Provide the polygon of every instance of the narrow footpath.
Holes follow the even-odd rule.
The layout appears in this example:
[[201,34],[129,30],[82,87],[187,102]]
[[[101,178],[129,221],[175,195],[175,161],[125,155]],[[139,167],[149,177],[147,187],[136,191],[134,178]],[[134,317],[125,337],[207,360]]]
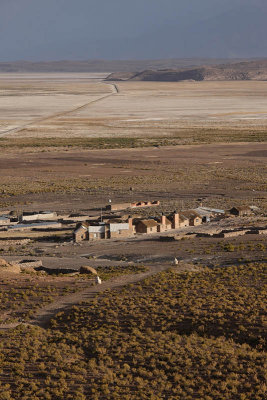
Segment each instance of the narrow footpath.
[[50,320],[58,313],[62,311],[65,311],[73,306],[78,305],[83,302],[91,302],[98,294],[110,289],[114,289],[141,281],[162,271],[166,270],[171,266],[165,265],[161,266],[149,267],[149,271],[143,273],[122,275],[104,282],[100,285],[91,286],[84,290],[76,293],[58,298],[53,302],[37,311],[33,319],[26,323],[15,323],[4,325],[0,325],[0,331],[4,331],[15,328],[20,325],[30,325],[39,326],[45,328],[48,326]]

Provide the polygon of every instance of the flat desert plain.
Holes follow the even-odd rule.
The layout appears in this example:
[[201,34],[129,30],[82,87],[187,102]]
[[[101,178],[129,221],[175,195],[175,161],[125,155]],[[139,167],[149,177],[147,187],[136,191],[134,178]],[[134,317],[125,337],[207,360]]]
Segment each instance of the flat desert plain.
[[56,121],[60,115],[73,111],[113,93],[113,89],[112,85],[106,85],[101,83],[101,79],[106,76],[101,74],[89,75],[55,74],[44,75],[40,74],[0,74],[0,135],[13,134],[13,136],[19,127],[19,134],[24,126],[23,137],[28,126],[38,127],[42,125],[47,119],[55,121],[55,131],[57,125]]
[[0,74],[0,136],[7,137],[63,138],[82,137],[86,138],[117,137],[178,137],[182,143],[187,143],[192,131],[205,130],[215,136],[221,133],[223,137],[230,129],[233,135],[238,134],[241,130],[246,131],[248,136],[266,129],[267,121],[267,82],[244,81],[238,82],[127,82],[103,83],[104,74]]
[[134,200],[160,198],[163,202],[178,201],[177,207],[196,205],[199,197],[207,196],[206,205],[225,207],[235,203],[254,204],[261,207],[266,205],[266,169],[267,93],[267,82],[184,82],[180,83],[152,82],[104,82],[105,74],[1,74],[0,79],[0,201],[2,206],[20,204],[26,209],[41,208],[78,210],[88,209],[92,206],[105,205],[110,196],[115,200]]
[[266,164],[267,150],[262,143],[229,143],[221,144],[168,146],[137,149],[110,149],[92,150],[72,149],[68,150],[52,149],[48,151],[21,152],[11,151],[2,154],[0,162],[0,205],[14,205],[18,203],[26,210],[50,209],[58,211],[87,211],[95,207],[99,209],[107,204],[109,198],[118,202],[161,199],[162,207],[188,208],[199,205],[199,197],[205,197],[205,205],[224,208],[237,204],[256,205],[267,209],[266,196]]

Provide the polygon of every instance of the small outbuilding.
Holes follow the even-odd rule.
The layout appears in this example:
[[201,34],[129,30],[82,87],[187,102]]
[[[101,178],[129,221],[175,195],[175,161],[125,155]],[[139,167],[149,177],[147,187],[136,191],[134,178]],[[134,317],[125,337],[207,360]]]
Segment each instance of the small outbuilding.
[[75,242],[79,242],[85,240],[89,240],[89,236],[88,227],[89,225],[86,223],[81,223],[83,224],[79,224],[75,230],[73,236],[74,236],[73,238]]
[[189,225],[189,219],[183,215],[181,213],[180,215],[179,222],[179,226],[182,227],[188,227]]
[[139,221],[138,221],[136,225],[136,233],[146,233],[144,234],[156,233],[158,228],[158,222],[152,219],[144,219]]
[[242,206],[238,207],[234,207],[230,210],[230,214],[237,216],[241,216],[239,217],[250,215],[252,214],[252,211],[250,207],[246,206]]
[[172,229],[172,223],[163,213],[159,220],[158,221],[157,231],[159,232],[163,232],[168,231]]
[[189,221],[189,226],[198,226],[202,224],[202,218],[198,213],[193,210],[186,210],[188,211],[183,211],[181,212],[181,216],[188,219]]

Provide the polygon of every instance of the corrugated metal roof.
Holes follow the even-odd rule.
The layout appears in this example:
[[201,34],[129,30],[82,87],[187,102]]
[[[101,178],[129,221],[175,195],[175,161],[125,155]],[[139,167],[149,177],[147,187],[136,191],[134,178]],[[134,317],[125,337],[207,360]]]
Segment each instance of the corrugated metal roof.
[[110,232],[116,232],[120,230],[129,230],[129,223],[111,223],[110,226]]
[[88,228],[88,232],[91,233],[104,233],[105,231],[105,225],[102,225],[98,226],[89,226]]
[[193,210],[199,214],[199,215],[204,216],[208,216],[208,217],[212,215],[212,212],[207,210],[205,210],[201,208],[197,208]]
[[225,212],[224,210],[220,209],[211,208],[205,207],[199,207],[199,209],[202,209],[213,213],[217,213],[224,214]]
[[31,224],[18,224],[11,226],[7,227],[10,229],[30,229],[42,227],[57,227],[55,226],[61,227],[61,223],[57,222],[38,222]]

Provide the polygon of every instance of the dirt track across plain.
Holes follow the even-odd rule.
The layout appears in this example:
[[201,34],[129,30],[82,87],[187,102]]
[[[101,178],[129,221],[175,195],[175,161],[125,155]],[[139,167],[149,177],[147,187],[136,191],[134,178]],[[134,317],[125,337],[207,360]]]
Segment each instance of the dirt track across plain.
[[153,275],[170,267],[165,265],[161,267],[151,267],[149,271],[143,273],[126,275],[115,278],[105,282],[100,285],[93,286],[81,292],[76,293],[72,295],[66,296],[58,300],[46,307],[42,309],[36,314],[34,319],[29,324],[45,327],[52,318],[59,312],[71,308],[72,306],[80,304],[82,302],[86,302],[90,301],[100,293],[102,293],[107,290],[115,289],[144,280],[148,277]]
[[117,85],[113,84],[106,84],[111,87],[112,91],[112,93],[110,93],[95,99],[96,100],[91,100],[85,104],[81,106],[76,107],[73,109],[54,114],[49,115],[45,117],[39,118],[41,119],[36,119],[23,125],[13,128],[8,129],[3,131],[0,131],[0,137],[5,137],[10,134],[12,133],[13,134],[21,132],[23,130],[28,128],[32,126],[32,125],[41,124],[47,121],[48,121],[69,115],[76,112],[80,112],[84,109],[109,97],[119,93],[119,89],[118,89]]
[[[89,302],[93,300],[99,293],[103,293],[107,290],[117,289],[118,288],[144,280],[146,278],[167,269],[171,266],[162,265],[164,266],[150,267],[148,271],[143,273],[137,274],[133,274],[125,275],[103,282],[101,285],[91,286],[84,290],[76,293],[59,298],[55,301],[47,306],[40,309],[29,323],[26,323],[26,325],[36,325],[42,327],[46,327],[54,316],[61,311],[65,311],[75,305],[78,305],[83,302]],[[20,325],[20,323],[14,323],[7,325],[0,325],[0,331],[5,330],[12,329]]]
[[[64,74],[56,76],[53,80],[43,74],[38,80],[34,77],[13,79],[3,77],[0,73],[0,131],[8,133],[10,137],[61,138],[83,137],[88,138],[119,137],[142,137],[175,136],[183,130],[198,129],[253,129],[262,130],[266,128],[267,111],[266,106],[267,82],[115,82],[112,91],[116,91],[117,96],[108,96],[107,90],[108,86],[100,79],[85,79],[84,74],[73,74],[67,79]],[[93,100],[103,96],[101,102]]]

